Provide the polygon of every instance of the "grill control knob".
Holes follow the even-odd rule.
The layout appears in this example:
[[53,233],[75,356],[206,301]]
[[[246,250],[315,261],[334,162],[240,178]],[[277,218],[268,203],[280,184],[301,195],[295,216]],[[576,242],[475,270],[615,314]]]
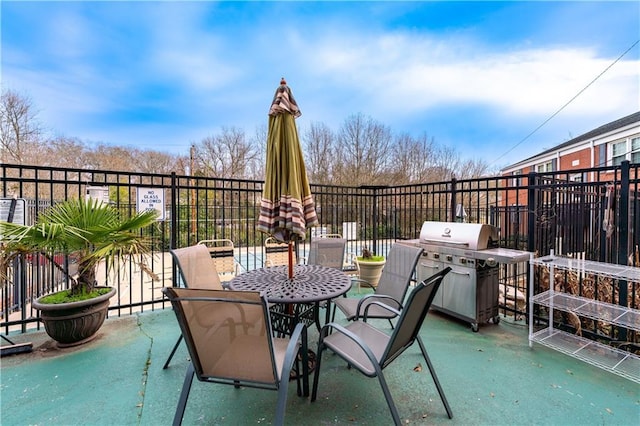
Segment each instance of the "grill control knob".
[[497,261],[493,258],[488,258],[486,261],[487,266],[491,267],[495,267],[497,265]]
[[447,261],[452,261],[453,259],[454,258],[450,255],[447,255],[446,258]]
[[460,262],[461,264],[465,264],[467,263],[467,259],[463,257],[460,258]]
[[434,253],[433,256],[434,259],[439,259],[439,257],[440,257],[438,253]]

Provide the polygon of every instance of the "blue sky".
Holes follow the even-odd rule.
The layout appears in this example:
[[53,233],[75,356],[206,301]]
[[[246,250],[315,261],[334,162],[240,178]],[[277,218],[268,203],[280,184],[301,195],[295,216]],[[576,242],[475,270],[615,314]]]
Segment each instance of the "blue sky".
[[[313,122],[323,122],[335,131],[352,114],[363,114],[388,126],[394,134],[427,135],[439,144],[454,147],[462,158],[481,159],[495,167],[507,166],[640,109],[640,44],[636,44],[615,65],[611,65],[640,38],[640,2],[506,2],[225,2],[113,1],[109,2],[1,1],[1,86],[29,97],[50,134],[81,138],[85,142],[137,147],[188,155],[189,146],[228,127],[242,128],[250,136],[267,123],[267,113],[276,87],[285,76],[304,114],[297,121],[301,134]],[[532,136],[526,137],[586,87],[590,86]]]

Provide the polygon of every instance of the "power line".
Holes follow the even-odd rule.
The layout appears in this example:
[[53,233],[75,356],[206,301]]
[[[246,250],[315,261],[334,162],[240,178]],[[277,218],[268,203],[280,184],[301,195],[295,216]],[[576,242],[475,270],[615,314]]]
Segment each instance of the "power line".
[[571,103],[587,89],[593,84],[613,66],[640,42],[640,39],[638,39],[616,59],[582,89],[567,102],[563,105],[548,118],[506,152],[495,159],[489,166],[493,165],[499,160],[504,157],[528,139],[551,120]]

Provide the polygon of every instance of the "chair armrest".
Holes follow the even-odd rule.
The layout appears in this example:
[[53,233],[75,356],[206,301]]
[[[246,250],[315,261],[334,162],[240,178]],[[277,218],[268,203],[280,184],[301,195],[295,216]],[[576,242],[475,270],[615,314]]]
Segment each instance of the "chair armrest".
[[352,282],[356,282],[362,284],[364,284],[368,287],[375,290],[375,287],[369,282],[360,278],[352,278]]
[[[385,295],[370,294],[366,295],[359,300],[358,303],[354,320],[361,317],[360,311],[363,303],[371,299],[381,299],[393,301],[397,306],[401,308],[402,304],[391,296]],[[369,303],[377,303],[373,301]]]
[[[351,340],[364,352],[376,371],[380,376],[381,370],[377,359],[367,344],[357,335],[338,323],[333,322],[324,325],[320,334],[319,347],[322,345],[324,340],[331,332],[333,330],[345,336]],[[353,365],[364,374],[369,375],[368,373],[364,371],[356,365]]]
[[364,322],[368,321],[367,320],[368,315],[368,311],[371,306],[376,305],[391,312],[392,313],[399,316],[400,315],[400,311],[396,309],[395,309],[388,305],[378,301],[376,301],[369,303],[365,308],[363,318]]

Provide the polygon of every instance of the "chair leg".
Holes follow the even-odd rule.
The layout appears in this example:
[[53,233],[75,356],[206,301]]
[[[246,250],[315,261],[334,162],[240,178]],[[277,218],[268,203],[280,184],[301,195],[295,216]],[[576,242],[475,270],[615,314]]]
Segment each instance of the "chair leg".
[[325,322],[325,324],[329,323],[331,318],[331,305],[332,307],[331,299],[328,299],[326,303]]
[[186,373],[178,403],[174,417],[173,424],[175,426],[179,426],[181,425],[187,401],[195,372],[194,368],[192,363],[190,363]]
[[276,414],[274,422],[275,425],[284,425],[284,417],[286,408],[288,389],[289,377],[288,373],[281,378],[281,382],[278,391],[278,398],[277,405]]
[[316,361],[312,391],[310,402],[314,402],[316,399],[319,380],[321,364],[322,356],[322,352],[324,351],[325,347],[322,341],[323,337],[322,336],[317,350]]
[[181,334],[178,339],[171,352],[163,367],[163,369],[164,369],[168,368],[169,364],[175,353],[182,340],[183,337],[182,334]]
[[309,395],[309,362],[308,339],[306,326],[302,333],[302,343],[301,348],[302,352],[302,378],[303,392],[303,396],[308,397]]
[[385,378],[381,371],[379,371],[378,376],[379,382],[381,386],[384,395],[396,426],[401,426],[401,421],[396,407],[390,392],[387,385]]
[[417,340],[419,345],[426,362],[431,375],[433,379],[439,394],[447,412],[449,419],[453,418],[453,414],[437,376],[434,368],[431,362],[421,338],[418,335]]
[[302,356],[300,350],[296,356],[296,357],[293,368],[296,374],[296,376],[297,396],[302,396],[303,394],[301,383],[301,374]]
[[319,302],[315,302],[314,307],[314,321],[317,329],[319,333],[320,332],[322,325],[320,322],[320,315],[319,313],[321,308]]

